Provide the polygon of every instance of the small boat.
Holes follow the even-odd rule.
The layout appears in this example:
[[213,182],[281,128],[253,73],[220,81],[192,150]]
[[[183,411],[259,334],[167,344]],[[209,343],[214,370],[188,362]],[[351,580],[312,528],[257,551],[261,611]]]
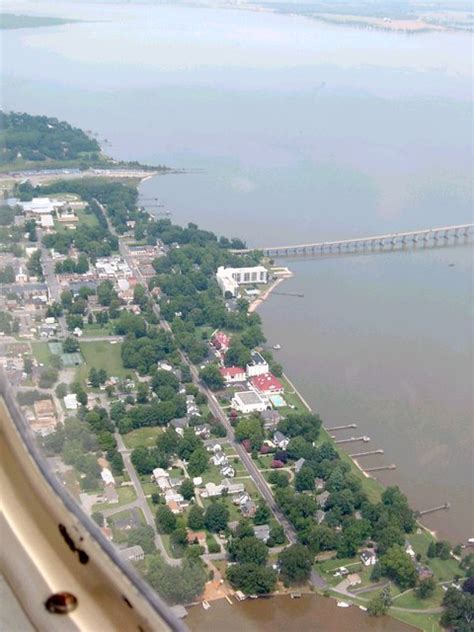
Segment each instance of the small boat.
[[365,612],[367,611],[367,607],[366,607],[362,605],[357,606],[359,607],[359,609]]
[[206,600],[205,599],[202,603],[202,607],[206,610],[207,610],[211,607],[208,601]]
[[250,597],[248,598],[253,599],[258,599],[258,595],[254,594],[248,596]]
[[455,264],[454,263],[450,263],[448,267],[455,267]]
[[279,350],[281,349],[281,345],[277,343],[278,344],[273,345],[273,349],[275,350]]
[[299,592],[292,592],[290,596],[291,596],[292,599],[301,598],[301,593]]
[[337,604],[337,606],[342,608],[346,608],[350,607],[351,604],[348,603],[344,601],[338,601]]
[[468,541],[469,544],[474,544],[474,538],[469,538]]

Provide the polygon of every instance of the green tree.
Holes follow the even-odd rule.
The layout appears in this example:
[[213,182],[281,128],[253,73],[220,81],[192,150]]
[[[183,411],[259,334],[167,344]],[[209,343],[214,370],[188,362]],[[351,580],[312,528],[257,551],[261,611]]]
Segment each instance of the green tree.
[[207,469],[209,460],[208,455],[206,451],[203,447],[199,446],[192,453],[189,459],[188,470],[189,474],[194,477],[199,475],[203,473]]
[[380,559],[382,573],[395,581],[401,589],[405,589],[414,587],[416,583],[417,577],[415,568],[409,556],[400,545],[393,545]]
[[304,464],[300,471],[296,474],[295,479],[295,489],[298,491],[309,491],[314,489],[314,484],[315,476],[312,467],[305,465]]
[[427,599],[433,595],[436,587],[435,579],[432,576],[421,581],[415,589],[415,593],[418,598],[423,599]]
[[155,536],[154,531],[152,527],[148,525],[145,525],[133,530],[128,534],[127,541],[127,546],[133,546],[137,545],[141,546],[145,554],[150,554],[155,553],[156,549],[154,541]]
[[266,505],[264,501],[260,501],[257,508],[254,518],[254,523],[257,525],[262,525],[268,522],[270,518],[271,514],[269,509],[267,505]]
[[197,505],[192,505],[189,511],[187,520],[188,526],[191,530],[196,531],[203,529],[204,525],[204,510]]
[[229,547],[229,552],[234,560],[240,563],[254,563],[260,565],[265,565],[268,558],[268,549],[264,543],[252,535],[232,541]]
[[370,616],[381,616],[385,615],[388,611],[389,607],[386,602],[381,592],[371,598],[367,606],[367,611]]
[[280,573],[285,584],[300,584],[308,580],[311,570],[313,557],[305,546],[298,544],[293,544],[282,551],[279,555]]
[[65,397],[68,393],[68,388],[67,384],[63,383],[59,383],[56,387],[55,390],[57,397],[61,399]]
[[160,505],[157,510],[156,517],[156,525],[158,529],[161,533],[170,534],[176,529],[176,517],[169,508],[165,505]]
[[236,564],[228,567],[226,574],[227,579],[235,589],[240,590],[246,594],[268,594],[274,591],[277,579],[277,572],[274,570],[265,566],[260,566],[254,563],[248,563],[244,564]]
[[148,448],[143,446],[139,446],[132,451],[131,458],[132,463],[140,475],[150,474],[153,470],[155,466],[155,461],[153,457]]
[[443,599],[443,605],[445,609],[440,622],[443,627],[458,632],[472,632],[474,619],[474,595],[457,590],[456,588],[450,587],[446,592]]
[[79,349],[79,343],[77,339],[73,337],[68,337],[64,340],[63,345],[63,349],[64,353],[73,353],[78,351]]
[[204,368],[200,370],[199,376],[202,381],[212,390],[216,391],[222,389],[224,386],[224,380],[216,364],[211,364]]
[[251,448],[254,450],[258,450],[261,446],[264,438],[261,419],[256,418],[247,418],[239,421],[235,429],[235,436],[238,441],[242,441],[246,439],[250,440]]
[[222,502],[213,502],[206,508],[204,519],[205,525],[208,530],[212,532],[219,532],[224,530],[227,526],[229,518],[229,510]]
[[100,512],[92,512],[91,517],[96,523],[99,527],[103,527],[104,525],[104,517],[102,513]]
[[281,545],[285,543],[286,539],[283,527],[279,523],[278,525],[273,526],[270,530],[269,538],[266,543],[268,547],[272,547]]
[[191,500],[194,496],[194,486],[192,480],[188,479],[185,479],[182,483],[180,487],[180,492],[184,499],[187,500]]

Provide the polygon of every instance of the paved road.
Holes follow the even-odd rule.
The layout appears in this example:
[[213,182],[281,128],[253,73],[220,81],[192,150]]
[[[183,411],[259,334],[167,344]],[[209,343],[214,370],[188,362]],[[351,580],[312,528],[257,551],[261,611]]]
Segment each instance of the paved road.
[[[60,296],[62,289],[55,274],[54,269],[55,264],[49,253],[48,249],[43,246],[42,243],[43,234],[40,228],[38,231],[38,243],[40,244],[41,256],[41,261],[43,270],[43,274],[51,295],[54,301],[60,302]],[[63,315],[57,319],[59,324],[60,330],[63,336],[66,337],[68,333],[67,325],[65,317]]]
[[102,341],[109,342],[113,341],[118,342],[123,342],[123,336],[116,335],[86,336],[82,335],[80,338],[80,342],[100,342]]
[[152,527],[155,533],[155,544],[160,551],[163,558],[169,565],[178,566],[181,564],[181,560],[170,557],[164,546],[161,538],[157,531],[155,521],[153,515],[149,506],[139,479],[134,467],[131,461],[129,451],[125,446],[122,436],[116,431],[114,435],[117,441],[117,446],[118,450],[122,455],[125,467],[134,486],[137,496],[137,500],[130,504],[134,507],[136,506],[141,509],[145,517],[147,524]]
[[[212,392],[199,378],[197,370],[184,353],[180,352],[181,359],[190,369],[194,382],[207,397],[210,410],[221,422],[227,431],[227,436],[253,480],[260,494],[266,501],[270,509],[282,526],[290,543],[296,542],[297,538],[295,530],[279,509],[275,502],[271,489],[264,477],[243,447],[235,440],[234,431],[225,413]],[[119,252],[146,290],[153,302],[153,310],[160,322],[161,327],[171,333],[170,325],[161,317],[159,308],[148,290],[148,285],[122,239],[119,235]],[[110,232],[116,234],[104,207],[96,200],[106,217]]]

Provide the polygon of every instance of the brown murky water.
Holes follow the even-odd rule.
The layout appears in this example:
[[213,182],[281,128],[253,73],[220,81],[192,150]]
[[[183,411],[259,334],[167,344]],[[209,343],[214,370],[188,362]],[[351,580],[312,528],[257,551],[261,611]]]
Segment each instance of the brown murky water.
[[338,608],[335,600],[314,595],[304,595],[299,599],[293,599],[289,596],[281,596],[268,599],[249,600],[230,606],[226,600],[213,601],[210,609],[206,611],[199,605],[191,608],[185,622],[193,632],[225,631],[234,632],[302,632],[412,632],[414,628],[388,617],[372,618],[356,607],[346,608]]

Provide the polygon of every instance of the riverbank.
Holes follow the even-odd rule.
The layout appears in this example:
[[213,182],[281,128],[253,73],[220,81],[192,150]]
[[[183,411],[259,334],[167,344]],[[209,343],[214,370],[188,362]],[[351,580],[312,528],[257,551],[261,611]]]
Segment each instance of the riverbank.
[[207,611],[200,605],[191,607],[185,622],[193,632],[207,632],[211,629],[238,632],[245,630],[252,632],[287,632],[292,629],[301,632],[312,632],[316,629],[320,632],[341,632],[341,630],[356,630],[360,632],[412,632],[415,628],[390,617],[370,618],[356,606],[348,608],[339,608],[334,600],[310,593],[302,593],[300,598],[292,599],[289,594],[256,599],[250,599],[230,605],[225,598],[212,603]]

